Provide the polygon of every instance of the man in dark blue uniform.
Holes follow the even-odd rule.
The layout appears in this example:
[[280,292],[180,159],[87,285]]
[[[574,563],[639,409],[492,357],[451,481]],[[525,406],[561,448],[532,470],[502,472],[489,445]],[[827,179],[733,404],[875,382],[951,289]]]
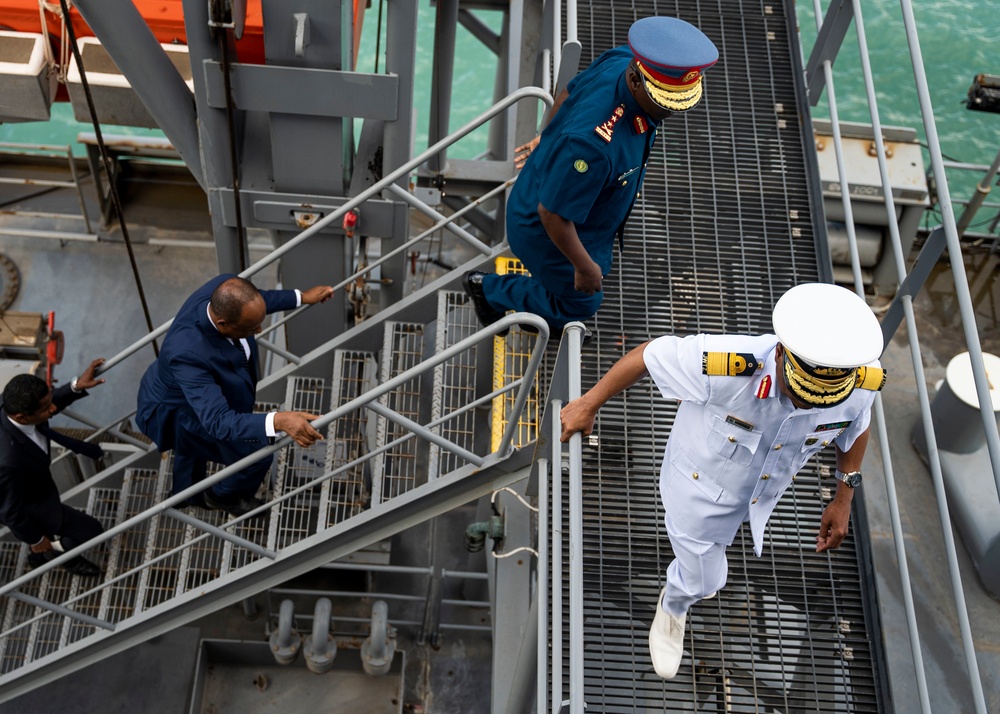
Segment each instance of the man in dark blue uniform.
[[507,238],[511,249],[532,276],[487,274],[473,270],[465,276],[465,288],[483,325],[497,321],[508,310],[531,312],[543,316],[554,330],[560,330],[567,322],[592,318],[602,302],[602,280],[611,270],[615,237],[621,235],[641,185],[647,160],[660,122],[674,112],[692,109],[702,97],[702,72],[716,63],[719,52],[710,39],[694,26],[677,18],[656,17],[639,20],[629,30],[629,45],[611,49],[570,82],[555,104],[552,118],[536,146],[527,145],[530,155],[507,203]]

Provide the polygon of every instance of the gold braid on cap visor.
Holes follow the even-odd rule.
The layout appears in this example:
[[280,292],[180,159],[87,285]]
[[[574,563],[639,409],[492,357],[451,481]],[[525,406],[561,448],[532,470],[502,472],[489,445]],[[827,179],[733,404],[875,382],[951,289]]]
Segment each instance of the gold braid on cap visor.
[[669,85],[663,84],[653,77],[640,61],[636,60],[636,64],[644,80],[643,84],[650,97],[654,102],[662,107],[672,111],[683,111],[693,108],[701,99],[703,91],[700,73],[692,83],[685,85]]
[[835,406],[845,400],[853,390],[857,380],[857,369],[846,370],[847,375],[832,379],[823,379],[810,374],[802,367],[792,353],[785,348],[784,353],[784,375],[786,383],[793,394],[799,399],[808,404],[821,407],[828,407]]

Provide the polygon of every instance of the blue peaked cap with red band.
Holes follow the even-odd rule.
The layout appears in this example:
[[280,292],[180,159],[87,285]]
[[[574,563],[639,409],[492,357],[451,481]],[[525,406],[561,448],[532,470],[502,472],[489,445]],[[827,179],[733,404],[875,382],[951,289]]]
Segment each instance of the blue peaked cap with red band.
[[719,56],[718,48],[703,32],[686,21],[668,17],[651,17],[637,20],[629,29],[628,41],[647,91],[654,102],[671,111],[685,111],[694,107],[701,100],[703,91],[702,84],[703,72],[717,63]]

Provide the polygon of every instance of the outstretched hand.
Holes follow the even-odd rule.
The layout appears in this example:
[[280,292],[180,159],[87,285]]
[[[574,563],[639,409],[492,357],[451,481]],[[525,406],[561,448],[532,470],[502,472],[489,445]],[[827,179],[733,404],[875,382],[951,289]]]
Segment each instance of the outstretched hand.
[[528,158],[538,145],[540,140],[540,135],[535,137],[528,142],[516,148],[515,151],[514,165],[515,169],[521,169],[525,164]]
[[276,431],[283,431],[295,441],[299,446],[306,447],[312,446],[316,441],[325,438],[309,423],[319,417],[317,415],[301,412],[276,412],[274,420],[274,427]]
[[817,539],[816,553],[839,548],[847,534],[849,529],[850,501],[844,501],[835,498],[823,511],[820,530]]
[[314,304],[324,302],[334,295],[334,288],[330,286],[316,286],[302,292],[302,304]]
[[105,379],[95,377],[96,370],[105,362],[105,358],[99,358],[92,361],[86,369],[77,378],[75,387],[79,390],[87,390],[105,382]]

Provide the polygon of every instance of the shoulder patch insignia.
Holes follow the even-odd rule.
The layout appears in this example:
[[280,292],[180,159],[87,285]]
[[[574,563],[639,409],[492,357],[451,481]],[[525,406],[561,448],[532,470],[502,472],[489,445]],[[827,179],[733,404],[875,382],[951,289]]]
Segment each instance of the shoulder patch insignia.
[[587,162],[582,159],[577,159],[573,165],[576,170],[580,173],[585,173],[589,168]]
[[644,134],[648,129],[648,125],[644,118],[638,115],[633,118],[633,125],[635,130],[637,134]]
[[615,108],[611,116],[601,124],[595,127],[595,132],[604,140],[610,144],[613,136],[615,126],[619,120],[625,114],[625,105],[622,104]]
[[704,352],[702,360],[702,373],[711,376],[752,376],[755,371],[763,366],[762,362],[758,361],[753,354],[714,352]]
[[857,369],[856,387],[862,389],[873,391],[881,391],[886,382],[887,374],[883,368],[862,366]]

